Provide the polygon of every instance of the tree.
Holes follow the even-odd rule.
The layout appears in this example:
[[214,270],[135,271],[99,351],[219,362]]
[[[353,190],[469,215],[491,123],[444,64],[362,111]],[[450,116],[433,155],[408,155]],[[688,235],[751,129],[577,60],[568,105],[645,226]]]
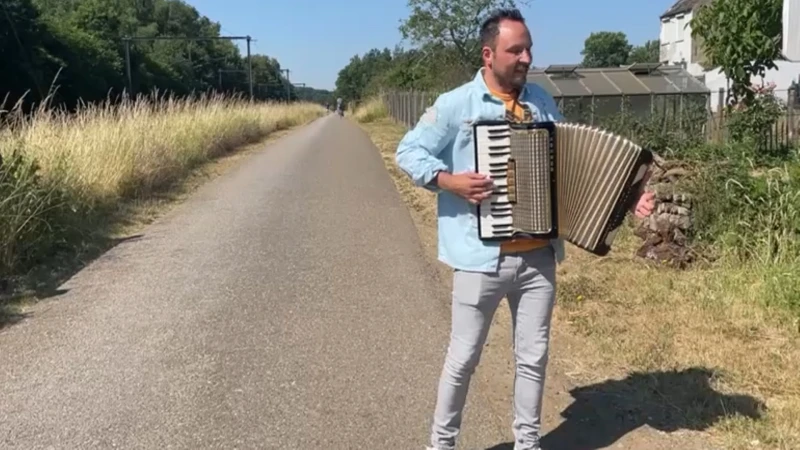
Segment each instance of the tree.
[[655,63],[659,62],[660,56],[660,40],[647,40],[644,45],[633,47],[628,56],[628,64],[641,63]]
[[621,32],[614,32],[602,31],[600,32],[594,32],[585,40],[584,49],[581,53],[584,57],[582,64],[586,68],[599,67],[617,67],[626,64],[632,49],[625,34]]
[[[217,37],[222,27],[182,0],[0,0],[0,80],[0,106],[0,110],[12,108],[18,103],[24,111],[46,99],[51,105],[72,108],[81,103],[110,99],[116,101],[128,86],[123,36]],[[218,89],[222,83],[222,92],[247,95],[249,88],[246,71],[247,63],[234,43],[224,40],[190,41],[184,40],[134,42],[130,49],[131,76],[135,93],[147,94],[157,90],[161,93],[178,96]],[[286,81],[280,75],[278,62],[271,58],[253,55],[254,94],[257,99],[287,98]],[[297,98],[294,88],[289,86],[289,98]],[[220,70],[225,71],[220,83]]]
[[350,63],[339,71],[336,83],[336,94],[349,101],[356,101],[360,100],[367,95],[374,93],[377,87],[375,83],[376,78],[385,73],[392,67],[393,61],[393,57],[391,51],[387,48],[382,50],[376,49],[372,49],[362,56],[357,55],[351,58]]
[[47,92],[47,80],[44,75],[49,57],[46,51],[38,44],[47,39],[48,32],[40,23],[39,13],[30,0],[3,0],[0,9],[4,24],[0,29],[0,46],[2,57],[0,61],[0,111],[5,107],[13,106],[17,96],[10,97],[11,105],[2,105],[3,100],[7,92],[21,95],[23,91],[30,90],[36,94],[38,99],[43,99]]
[[480,25],[484,18],[493,10],[499,8],[516,8],[518,4],[527,5],[529,0],[408,0],[408,5],[412,13],[401,23],[400,30],[404,39],[410,39],[413,44],[423,45],[428,44],[452,46],[457,50],[458,58],[456,62],[463,70],[471,72],[480,67],[480,54],[479,39]]
[[704,53],[710,67],[719,67],[731,82],[731,88],[728,93],[728,106],[743,101],[746,105],[754,100],[755,94],[749,89],[751,76],[763,76],[767,70],[776,68],[774,61],[781,58],[782,0],[718,0],[702,7],[695,13],[691,23],[693,39],[701,39]]

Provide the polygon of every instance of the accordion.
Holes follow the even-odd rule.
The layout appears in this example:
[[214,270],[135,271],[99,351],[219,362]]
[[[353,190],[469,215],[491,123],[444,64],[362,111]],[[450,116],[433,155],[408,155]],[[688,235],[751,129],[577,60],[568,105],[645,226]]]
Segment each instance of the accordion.
[[625,138],[592,126],[559,122],[519,123],[498,120],[474,122],[473,129],[476,171],[490,176],[494,184],[493,194],[477,205],[479,238],[486,241],[501,241],[523,236],[549,239],[560,238],[594,254],[602,256],[608,253],[618,230],[643,188],[644,178],[653,160],[652,152]]

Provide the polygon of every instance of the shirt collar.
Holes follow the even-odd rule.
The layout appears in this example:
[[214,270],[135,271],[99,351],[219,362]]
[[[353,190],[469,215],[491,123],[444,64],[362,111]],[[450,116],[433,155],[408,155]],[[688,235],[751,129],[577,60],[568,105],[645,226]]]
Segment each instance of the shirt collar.
[[[493,96],[490,92],[487,86],[483,77],[483,72],[486,68],[479,68],[473,80],[473,84],[477,87],[481,94],[482,99],[496,102],[499,100]],[[528,83],[525,83],[520,91],[519,100],[527,97],[529,93]]]

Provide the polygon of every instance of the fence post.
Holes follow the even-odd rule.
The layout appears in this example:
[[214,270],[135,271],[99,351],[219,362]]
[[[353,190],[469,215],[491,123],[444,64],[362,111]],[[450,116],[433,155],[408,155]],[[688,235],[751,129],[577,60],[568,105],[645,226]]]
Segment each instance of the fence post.
[[418,109],[417,120],[415,121],[415,125],[418,122],[425,110],[424,93],[423,91],[418,91],[416,96],[417,106],[418,104]]
[[414,120],[411,121],[416,124],[419,119],[420,114],[419,113],[419,92],[415,91],[414,92]]
[[718,143],[723,143],[727,140],[725,136],[724,121],[725,121],[724,100],[725,93],[724,88],[720,87],[718,93],[718,109],[717,113],[718,119],[717,125],[718,131],[717,135]]
[[794,119],[795,97],[796,93],[795,88],[789,88],[788,92],[787,103],[787,145],[793,145],[794,143],[795,126]]
[[406,102],[406,127],[408,127],[411,122],[411,95],[410,95],[407,90],[405,94]]
[[711,105],[711,93],[706,97],[706,123],[704,128],[705,140],[707,141],[711,141],[713,137],[713,127],[714,123],[713,118],[714,117],[713,112]]
[[403,91],[401,95],[401,122],[405,125],[407,125],[407,98],[406,91]]
[[407,125],[409,128],[413,119],[413,107],[412,103],[413,99],[413,91],[409,92],[407,92]]

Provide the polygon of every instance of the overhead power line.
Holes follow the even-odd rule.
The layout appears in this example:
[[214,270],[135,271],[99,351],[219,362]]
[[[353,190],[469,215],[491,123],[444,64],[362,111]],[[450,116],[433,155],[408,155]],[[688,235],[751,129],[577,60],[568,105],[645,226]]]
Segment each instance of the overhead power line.
[[248,71],[250,97],[251,101],[254,99],[253,89],[252,57],[251,52],[251,42],[255,41],[249,36],[224,36],[202,37],[188,37],[166,36],[144,37],[145,36],[123,37],[122,39],[125,44],[126,62],[126,70],[127,74],[129,91],[133,94],[133,88],[130,58],[130,48],[131,42],[136,41],[176,40],[191,41],[226,40],[247,40],[247,49]]

